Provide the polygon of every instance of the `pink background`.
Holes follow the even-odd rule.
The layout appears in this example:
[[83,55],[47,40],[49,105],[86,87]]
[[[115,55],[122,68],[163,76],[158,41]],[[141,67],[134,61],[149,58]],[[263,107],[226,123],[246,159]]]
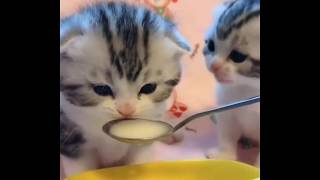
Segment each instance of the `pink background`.
[[[202,50],[204,42],[204,35],[208,27],[212,20],[212,12],[215,7],[221,0],[202,0],[198,1],[192,0],[178,0],[178,3],[172,3],[168,6],[174,17],[174,19],[183,35],[187,38],[194,49],[195,45],[199,44],[200,46],[195,56],[191,59],[189,54],[182,60],[183,68],[183,77],[181,83],[177,86],[178,100],[184,103],[188,106],[188,110],[180,119],[193,113],[215,107],[215,80],[212,74],[209,73],[205,66],[204,59],[202,55]],[[183,142],[172,145],[168,145],[157,143],[136,155],[137,159],[134,161],[142,162],[164,160],[193,159],[205,159],[204,152],[209,148],[214,148],[216,145],[216,138],[214,124],[206,117],[191,123],[188,127],[198,130],[197,133],[189,131],[184,131],[185,137]],[[60,16],[63,17],[73,12],[78,8],[97,0],[60,0]],[[240,160],[247,162],[252,162],[254,157],[250,155],[257,152],[253,149],[248,152],[240,150]]]

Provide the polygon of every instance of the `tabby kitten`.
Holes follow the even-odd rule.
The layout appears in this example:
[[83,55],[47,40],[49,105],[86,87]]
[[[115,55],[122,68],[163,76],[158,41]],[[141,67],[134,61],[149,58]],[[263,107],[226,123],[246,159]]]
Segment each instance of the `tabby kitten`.
[[120,3],[109,2],[96,4],[86,8],[69,17],[62,19],[60,23],[60,152],[63,157],[63,163],[67,176],[84,171],[113,165],[125,159],[129,151],[130,146],[112,139],[102,132],[102,126],[110,120],[118,118],[139,118],[162,119],[165,111],[165,103],[170,95],[173,88],[179,81],[181,72],[179,60],[190,49],[188,43],[178,31],[174,24],[164,19],[155,13],[141,7]]
[[[260,0],[233,0],[225,3],[217,8],[215,12],[215,19],[206,36],[206,44],[203,53],[205,57],[208,69],[214,74],[218,82],[217,89],[217,95],[218,105],[221,105],[260,94]],[[212,151],[207,154],[209,158],[218,158],[236,160],[237,145],[239,140],[244,137],[260,142],[260,103],[253,105],[217,114],[212,118],[217,122],[218,138],[218,151]],[[260,165],[260,154],[257,158],[256,166]]]

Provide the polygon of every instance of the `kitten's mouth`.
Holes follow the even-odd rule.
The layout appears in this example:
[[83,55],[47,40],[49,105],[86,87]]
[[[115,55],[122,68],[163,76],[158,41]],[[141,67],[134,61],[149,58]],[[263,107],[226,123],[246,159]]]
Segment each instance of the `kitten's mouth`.
[[215,76],[216,80],[220,83],[223,83],[228,84],[233,82],[233,79],[229,77],[219,75],[215,74]]
[[223,71],[221,67],[222,66],[212,66],[211,71],[214,75],[216,79],[219,83],[232,83],[234,80],[232,76],[231,77],[230,73],[226,72]]

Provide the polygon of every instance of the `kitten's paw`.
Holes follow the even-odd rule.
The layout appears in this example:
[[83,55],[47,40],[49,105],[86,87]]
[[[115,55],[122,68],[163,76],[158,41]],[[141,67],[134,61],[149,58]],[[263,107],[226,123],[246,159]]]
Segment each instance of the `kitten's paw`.
[[220,150],[212,149],[214,150],[210,150],[205,153],[206,158],[209,159],[214,159],[229,160],[236,160],[236,154],[224,152],[218,151]]

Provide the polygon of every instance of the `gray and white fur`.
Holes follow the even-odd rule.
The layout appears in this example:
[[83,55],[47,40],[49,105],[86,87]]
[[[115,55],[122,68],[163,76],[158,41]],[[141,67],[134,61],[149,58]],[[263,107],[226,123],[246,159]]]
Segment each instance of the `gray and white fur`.
[[190,49],[189,44],[178,31],[175,25],[155,13],[144,8],[123,3],[111,3],[101,3],[90,6],[60,21],[60,152],[63,157],[63,163],[67,176],[92,169],[114,165],[125,159],[128,154],[130,146],[111,139],[102,130],[102,126],[112,119],[128,117],[158,119],[162,120],[165,110],[165,103],[174,87],[179,82],[181,73],[179,58]]
[[[223,4],[216,9],[214,16],[214,21],[206,36],[206,44],[203,53],[205,57],[208,69],[214,74],[218,82],[217,89],[217,104],[221,105],[246,98],[252,97],[260,94],[260,0],[232,0]],[[211,151],[207,154],[209,158],[218,158],[236,160],[237,144],[241,137],[247,137],[260,143],[260,104],[261,103],[217,114],[213,118],[217,124],[218,138],[218,151]],[[256,165],[260,166],[260,154],[257,158]]]

